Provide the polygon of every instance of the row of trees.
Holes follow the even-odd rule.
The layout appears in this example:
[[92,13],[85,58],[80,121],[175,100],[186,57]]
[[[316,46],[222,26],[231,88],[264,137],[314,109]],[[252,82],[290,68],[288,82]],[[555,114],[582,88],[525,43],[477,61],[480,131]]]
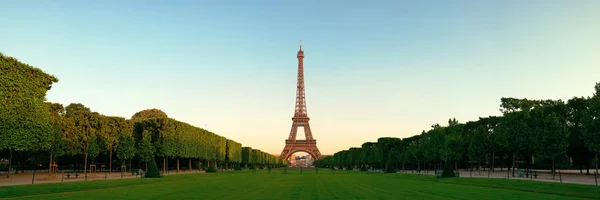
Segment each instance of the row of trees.
[[589,173],[590,166],[595,166],[598,172],[598,153],[600,153],[600,83],[596,83],[595,92],[591,97],[575,97],[565,102],[558,100],[536,100],[509,98],[502,98],[500,108],[502,116],[479,117],[479,120],[460,123],[455,119],[450,119],[447,126],[441,126],[435,123],[429,130],[408,138],[379,138],[377,142],[366,142],[359,148],[355,147],[338,152],[315,163],[316,166],[327,167],[335,166],[350,168],[366,167],[381,168],[391,172],[399,168],[430,169],[439,170],[444,162],[452,163],[455,169],[462,167],[466,169],[478,166],[488,167],[492,170],[499,164],[513,169],[513,177],[515,169],[532,167],[552,169],[553,173],[557,165],[568,168],[574,167],[587,168]]
[[242,159],[241,163],[243,164],[245,168],[260,168],[280,166],[284,166],[288,164],[288,160],[280,159],[276,156],[267,153],[257,149],[253,149],[250,147],[243,147],[242,150]]
[[[231,168],[242,163],[242,144],[211,132],[170,118],[163,112],[157,109],[144,110],[135,114],[129,119],[102,115],[79,103],[73,103],[65,107],[57,103],[44,102],[46,93],[58,79],[38,69],[22,63],[13,58],[0,54],[0,94],[0,158],[9,158],[8,169],[12,169],[13,152],[18,154],[20,164],[48,161],[50,168],[57,159],[75,163],[83,159],[83,165],[73,166],[87,171],[88,162],[96,163],[95,159],[99,157],[102,162],[107,161],[108,169],[113,169],[112,164],[115,160],[122,164],[128,162],[131,169],[132,163],[145,163],[157,158],[162,158],[163,169],[168,169],[168,159],[176,159],[179,170],[179,159],[188,159],[188,169],[193,169],[192,163],[198,168],[206,168],[210,164],[215,167]],[[259,150],[252,150],[258,153],[254,155],[244,163],[263,164],[282,164],[286,162]]]

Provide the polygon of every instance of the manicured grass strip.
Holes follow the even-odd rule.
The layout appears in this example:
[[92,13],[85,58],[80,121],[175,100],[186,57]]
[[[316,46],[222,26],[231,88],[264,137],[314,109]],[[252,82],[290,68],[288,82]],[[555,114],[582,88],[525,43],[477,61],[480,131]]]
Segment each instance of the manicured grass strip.
[[[577,197],[597,199],[600,199],[600,187],[596,186],[567,183],[555,183],[538,181],[522,180],[513,179],[485,178],[438,178],[428,175],[404,174],[398,174],[404,178],[408,178],[414,180],[418,180],[429,181],[439,183],[455,184],[484,187],[493,188],[516,190],[530,192]],[[385,174],[392,177],[396,174]]]
[[[274,199],[434,199],[583,199],[591,193],[599,193],[600,187],[570,184],[566,189],[552,192],[548,191],[568,184],[532,182],[497,179],[479,179],[463,178],[441,179],[425,175],[365,173],[338,171],[334,173],[320,169],[319,174],[315,174],[314,170],[304,170],[302,175],[295,169],[289,169],[287,174],[283,174],[283,170],[273,170],[269,175],[266,170],[235,172],[222,172],[214,174],[188,174],[168,176],[162,179],[130,179],[105,181],[77,182],[58,184],[28,185],[11,187],[11,196],[19,195],[18,199],[132,199]],[[525,191],[522,187],[536,187],[536,192]],[[56,185],[53,191],[43,191],[51,187],[47,185]],[[4,196],[5,188],[0,188],[0,194]]]
[[58,193],[90,190],[114,188],[119,187],[127,187],[136,184],[148,184],[165,182],[177,180],[178,179],[171,179],[167,178],[163,179],[136,179],[131,178],[127,179],[105,180],[82,181],[74,182],[50,183],[28,185],[6,186],[0,187],[0,198],[34,195]]

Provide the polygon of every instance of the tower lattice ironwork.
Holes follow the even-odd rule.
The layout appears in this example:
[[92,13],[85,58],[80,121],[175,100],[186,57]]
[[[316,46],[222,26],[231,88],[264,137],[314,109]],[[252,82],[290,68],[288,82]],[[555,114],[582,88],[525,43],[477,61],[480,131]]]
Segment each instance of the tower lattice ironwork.
[[[294,115],[291,120],[293,121],[290,133],[288,138],[285,142],[286,144],[281,154],[280,153],[280,158],[287,160],[291,155],[297,152],[305,152],[309,154],[316,160],[320,159],[321,155],[318,149],[316,144],[316,140],[313,138],[309,123],[309,118],[307,114],[306,103],[305,89],[304,80],[304,69],[303,65],[304,53],[302,49],[302,41],[300,41],[300,49],[297,54],[298,62],[297,87],[295,109]],[[297,131],[299,127],[303,127],[305,135],[305,140],[296,140]]]

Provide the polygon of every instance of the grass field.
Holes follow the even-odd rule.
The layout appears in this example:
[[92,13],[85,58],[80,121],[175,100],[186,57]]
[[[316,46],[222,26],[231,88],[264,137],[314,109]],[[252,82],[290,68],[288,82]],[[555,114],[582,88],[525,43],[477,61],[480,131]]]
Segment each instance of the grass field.
[[131,179],[28,185],[0,187],[0,198],[23,199],[105,199],[109,200],[124,199],[277,199],[600,199],[600,187],[594,186],[499,179],[465,178],[442,179],[427,175],[366,173],[355,172],[320,170],[317,175],[313,169],[304,170],[301,175],[299,169],[289,169],[285,175],[282,169],[272,170],[270,174],[266,170],[234,172],[222,172],[214,174],[197,173],[170,175],[160,179]]

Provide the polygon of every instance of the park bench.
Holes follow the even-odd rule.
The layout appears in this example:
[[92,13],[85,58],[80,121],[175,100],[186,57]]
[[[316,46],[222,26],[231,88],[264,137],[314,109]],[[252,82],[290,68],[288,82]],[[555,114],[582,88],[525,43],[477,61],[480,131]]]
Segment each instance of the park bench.
[[528,178],[529,176],[530,175],[534,177],[535,178],[537,178],[538,174],[537,175],[537,171],[534,170],[530,170],[525,172],[525,177]]
[[71,175],[72,177],[71,173],[74,173],[75,178],[77,178],[79,176],[78,171],[77,171],[69,170],[71,171],[66,171],[67,174],[66,175],[69,180]]
[[131,170],[132,176],[135,175],[136,177],[139,176],[137,175],[142,176],[146,173],[141,169],[133,169],[135,170]]
[[[435,175],[436,177],[440,177],[443,173],[443,170],[444,169],[440,170],[436,172],[435,171]],[[460,173],[458,170],[454,171],[454,174],[455,172],[456,177],[460,177]]]

